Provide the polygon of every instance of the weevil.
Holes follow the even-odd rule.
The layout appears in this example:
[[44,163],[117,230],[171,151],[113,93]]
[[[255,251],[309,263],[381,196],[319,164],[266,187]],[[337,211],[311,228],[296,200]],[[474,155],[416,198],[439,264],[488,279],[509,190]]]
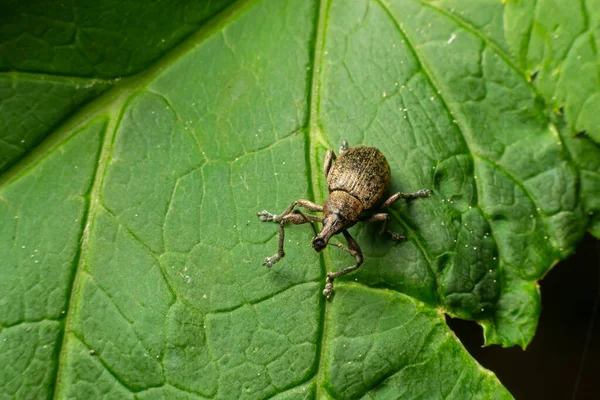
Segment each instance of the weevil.
[[[401,241],[407,239],[402,234],[386,230],[389,216],[386,212],[374,212],[388,207],[400,198],[409,199],[427,197],[431,196],[431,190],[424,189],[411,193],[397,192],[382,202],[384,194],[388,191],[391,176],[390,167],[384,155],[375,147],[361,146],[349,148],[345,140],[339,151],[341,155],[337,158],[333,150],[328,150],[325,157],[324,168],[329,194],[323,205],[301,199],[295,201],[280,214],[274,214],[264,210],[257,213],[261,220],[280,223],[278,249],[276,254],[264,260],[265,267],[271,267],[285,256],[284,249],[285,225],[289,223],[300,224],[318,222],[323,225],[319,233],[314,227],[315,235],[310,244],[319,253],[329,244],[348,252],[355,259],[355,264],[339,271],[327,273],[324,294],[329,299],[334,292],[333,283],[336,278],[357,270],[365,262],[360,246],[347,230],[358,222],[382,222],[381,234],[388,235],[393,241]],[[329,243],[331,237],[341,233],[347,242],[347,248],[340,243]],[[323,213],[323,217],[304,213],[294,208],[301,207],[310,211]]]

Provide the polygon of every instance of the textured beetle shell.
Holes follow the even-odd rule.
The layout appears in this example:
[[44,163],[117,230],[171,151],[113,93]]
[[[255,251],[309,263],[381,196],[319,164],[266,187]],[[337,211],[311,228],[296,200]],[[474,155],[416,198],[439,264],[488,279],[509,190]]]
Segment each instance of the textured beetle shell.
[[358,146],[349,149],[343,153],[335,160],[328,173],[327,180],[329,191],[342,190],[354,196],[362,202],[364,209],[368,209],[377,204],[387,190],[389,186],[391,175],[389,164],[382,153],[374,147]]

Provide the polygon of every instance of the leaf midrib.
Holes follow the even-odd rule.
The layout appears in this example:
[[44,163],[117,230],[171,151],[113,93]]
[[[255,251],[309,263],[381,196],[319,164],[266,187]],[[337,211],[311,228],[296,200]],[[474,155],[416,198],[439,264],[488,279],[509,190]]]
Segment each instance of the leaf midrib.
[[[306,138],[305,160],[307,169],[308,189],[308,195],[311,200],[317,200],[315,195],[320,191],[313,171],[319,171],[316,151],[317,147],[311,144],[319,142],[323,143],[319,122],[320,86],[320,79],[327,20],[331,0],[319,0],[315,19],[317,23],[315,27],[314,46],[312,53],[312,62],[308,88],[309,89],[307,101],[309,105],[308,126]],[[326,317],[330,307],[330,301],[320,294],[319,335],[315,360],[315,372],[311,378],[315,380],[316,399],[329,397],[324,385],[325,377],[325,349],[327,333]],[[319,255],[321,271],[321,281],[320,290],[324,289],[324,282],[327,271],[327,263],[322,251]]]

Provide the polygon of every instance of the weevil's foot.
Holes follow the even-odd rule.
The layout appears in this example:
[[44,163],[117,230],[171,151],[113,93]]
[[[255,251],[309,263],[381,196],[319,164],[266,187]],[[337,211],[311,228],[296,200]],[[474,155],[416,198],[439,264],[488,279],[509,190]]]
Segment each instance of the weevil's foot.
[[329,274],[327,275],[325,288],[323,291],[323,295],[328,299],[332,296],[334,291],[333,286],[333,278],[330,277]]
[[263,265],[269,268],[271,267],[276,263],[283,257],[278,254],[274,255],[275,256],[265,258]]
[[432,190],[428,189],[423,189],[416,192],[415,193],[415,197],[430,197],[432,193]]
[[407,239],[407,237],[399,233],[395,232],[388,232],[388,233],[390,236],[391,240],[396,241],[403,241]]
[[264,210],[257,213],[257,214],[261,220],[266,222],[275,221],[277,216],[276,214],[269,213],[268,211]]
[[334,290],[333,289],[333,285],[331,284],[326,284],[326,286],[324,290],[323,291],[323,295],[328,299],[330,299],[333,294]]
[[341,154],[349,149],[349,146],[347,140],[344,139],[341,146],[339,148],[339,153]]

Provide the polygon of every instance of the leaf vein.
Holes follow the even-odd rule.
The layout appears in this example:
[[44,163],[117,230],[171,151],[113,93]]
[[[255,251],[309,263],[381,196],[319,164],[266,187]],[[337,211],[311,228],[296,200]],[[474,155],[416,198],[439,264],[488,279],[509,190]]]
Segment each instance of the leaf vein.
[[63,355],[62,350],[65,346],[67,339],[66,331],[70,328],[71,321],[74,310],[71,310],[71,305],[75,304],[78,293],[75,288],[78,284],[78,278],[83,268],[84,259],[82,256],[86,247],[90,234],[90,226],[94,211],[94,207],[99,201],[99,193],[105,165],[102,161],[106,160],[110,153],[112,141],[111,138],[116,134],[117,126],[109,123],[107,127],[105,123],[101,139],[101,148],[97,155],[98,161],[95,165],[95,168],[88,192],[85,197],[88,199],[81,223],[81,229],[82,235],[80,244],[72,262],[72,273],[71,280],[68,286],[67,301],[65,305],[66,314],[63,328],[59,335],[56,353],[57,360],[54,377],[52,379],[53,384],[52,397],[56,399],[59,389],[59,380]]

